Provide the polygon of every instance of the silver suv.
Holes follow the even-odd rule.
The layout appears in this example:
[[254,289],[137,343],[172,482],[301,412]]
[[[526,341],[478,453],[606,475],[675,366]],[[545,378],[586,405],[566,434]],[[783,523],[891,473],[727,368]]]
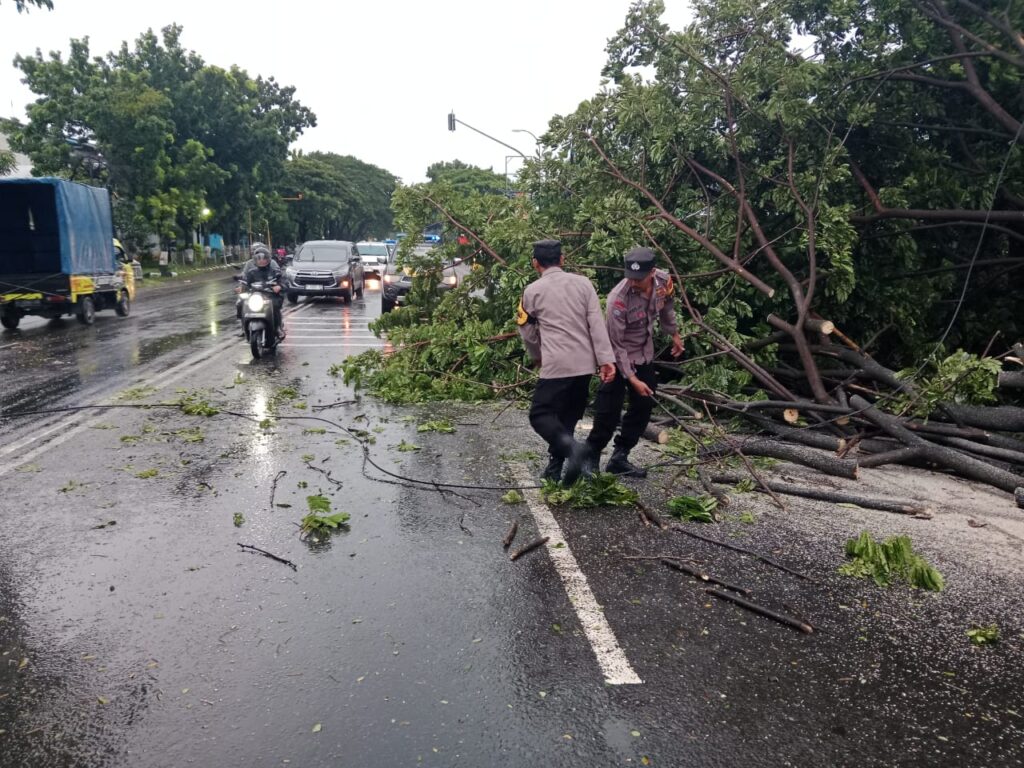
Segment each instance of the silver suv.
[[299,246],[291,263],[284,269],[285,285],[285,295],[290,303],[296,303],[299,296],[324,296],[341,297],[345,303],[351,303],[353,297],[362,298],[364,290],[364,271],[358,250],[353,242],[336,240],[307,241]]

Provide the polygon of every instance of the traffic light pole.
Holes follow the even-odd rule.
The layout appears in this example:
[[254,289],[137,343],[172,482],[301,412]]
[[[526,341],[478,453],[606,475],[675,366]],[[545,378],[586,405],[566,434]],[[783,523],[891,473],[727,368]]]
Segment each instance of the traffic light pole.
[[476,132],[483,136],[512,150],[517,153],[520,157],[526,158],[526,155],[516,148],[456,118],[453,111],[448,114],[448,130],[454,132],[456,128],[456,124],[460,124],[467,128]]

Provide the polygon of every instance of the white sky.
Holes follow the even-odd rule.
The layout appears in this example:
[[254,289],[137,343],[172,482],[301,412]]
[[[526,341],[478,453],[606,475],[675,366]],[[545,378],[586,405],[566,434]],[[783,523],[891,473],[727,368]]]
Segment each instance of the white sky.
[[[296,98],[316,113],[318,125],[299,138],[298,148],[348,154],[386,169],[410,184],[425,180],[426,167],[436,161],[457,159],[502,173],[515,171],[521,161],[512,151],[459,125],[453,134],[447,131],[447,113],[454,109],[457,118],[531,155],[535,147],[532,137],[512,129],[524,129],[540,135],[553,115],[567,113],[598,91],[606,41],[622,27],[631,0],[402,0],[340,0],[331,3],[312,0],[229,2],[222,0],[54,0],[54,11],[35,9],[19,15],[12,0],[0,0],[0,116],[25,117],[24,106],[36,98],[20,81],[20,72],[10,64],[16,54],[58,50],[66,54],[70,38],[89,37],[92,55],[103,55],[150,28],[157,30],[173,22],[184,26],[182,45],[200,54],[206,62],[227,68],[233,64],[297,88]],[[666,22],[680,30],[690,18],[686,0],[666,0]]]

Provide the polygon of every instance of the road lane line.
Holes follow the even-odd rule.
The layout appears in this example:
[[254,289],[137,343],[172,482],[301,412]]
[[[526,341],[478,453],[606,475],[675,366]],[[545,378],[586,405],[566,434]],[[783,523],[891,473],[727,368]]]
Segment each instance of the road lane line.
[[536,484],[526,466],[520,462],[512,462],[511,467],[518,483],[522,486],[527,505],[536,521],[539,534],[548,537],[547,550],[594,652],[607,684],[614,685],[639,684],[643,682],[630,665],[588,584],[587,580],[570,549],[562,531],[550,510],[543,501],[538,490],[527,487]]

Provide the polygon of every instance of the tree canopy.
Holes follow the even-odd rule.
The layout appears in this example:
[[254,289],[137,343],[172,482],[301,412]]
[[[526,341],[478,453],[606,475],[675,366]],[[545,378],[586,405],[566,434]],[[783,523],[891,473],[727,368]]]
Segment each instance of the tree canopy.
[[[998,331],[1006,345],[1024,335],[1024,294],[998,288],[1024,267],[1024,167],[1021,146],[1024,2],[1013,0],[992,11],[969,0],[779,0],[695,0],[693,23],[680,32],[665,25],[661,0],[642,0],[631,6],[623,28],[609,42],[602,90],[569,114],[552,117],[538,158],[527,162],[519,178],[529,203],[453,188],[438,167],[430,185],[415,185],[396,194],[397,222],[407,230],[438,217],[447,223],[450,252],[457,234],[468,236],[493,292],[485,305],[454,291],[435,310],[429,302],[402,310],[381,325],[424,335],[423,319],[441,328],[432,340],[379,363],[405,382],[420,381],[433,394],[467,388],[465,367],[494,348],[494,369],[472,391],[477,397],[529,379],[506,341],[519,291],[531,275],[527,265],[530,239],[561,237],[570,267],[590,273],[604,290],[618,280],[622,253],[638,244],[649,245],[682,279],[686,329],[694,362],[686,367],[689,382],[712,391],[788,393],[790,385],[769,370],[794,369],[817,399],[826,400],[809,328],[821,317],[835,322],[845,334],[896,365],[912,365],[960,347],[981,355]],[[453,364],[448,387],[436,373]],[[373,369],[353,363],[354,376]]]
[[234,67],[228,70],[206,64],[199,55],[181,46],[181,27],[171,25],[158,36],[152,30],[104,57],[90,55],[88,39],[72,40],[67,60],[57,53],[15,57],[15,65],[23,71],[27,85],[40,97],[27,107],[28,121],[23,125],[8,122],[13,147],[29,155],[36,172],[107,184],[115,195],[118,226],[130,236],[155,231],[168,238],[197,225],[203,208],[212,210],[211,225],[236,236],[248,211],[264,218],[288,155],[288,146],[306,128],[316,125],[313,113],[294,98],[294,89]]

